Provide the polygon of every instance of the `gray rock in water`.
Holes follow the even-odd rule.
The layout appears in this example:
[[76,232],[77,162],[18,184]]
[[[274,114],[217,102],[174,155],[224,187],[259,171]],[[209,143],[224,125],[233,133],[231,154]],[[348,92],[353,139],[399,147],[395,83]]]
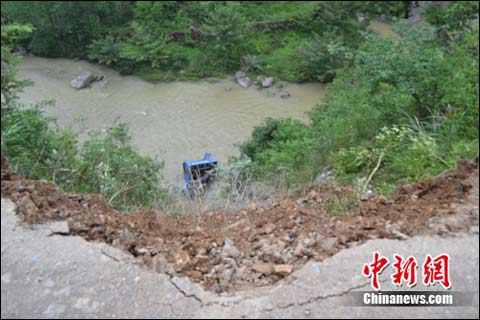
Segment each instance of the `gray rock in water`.
[[283,91],[285,92],[282,92],[280,96],[282,99],[286,99],[290,97],[292,95],[287,91]]
[[81,72],[79,76],[78,76],[70,82],[71,87],[78,90],[86,87],[97,80],[98,78],[90,72],[86,71],[82,71],[84,72]]
[[274,81],[273,77],[267,77],[263,79],[262,78],[261,84],[263,88],[268,88],[272,86],[274,82]]
[[237,71],[235,74],[235,79],[237,83],[243,87],[247,88],[251,86],[253,83],[253,81],[242,71]]

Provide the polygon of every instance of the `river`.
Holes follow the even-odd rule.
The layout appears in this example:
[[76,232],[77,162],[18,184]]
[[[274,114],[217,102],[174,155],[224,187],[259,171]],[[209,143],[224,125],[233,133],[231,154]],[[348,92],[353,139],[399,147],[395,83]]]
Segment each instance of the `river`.
[[[320,102],[325,92],[325,87],[319,83],[296,84],[287,84],[286,89],[291,95],[288,99],[281,99],[278,88],[260,90],[253,87],[246,89],[239,86],[231,78],[212,81],[203,80],[187,82],[175,82],[154,84],[146,82],[134,76],[122,76],[108,68],[83,61],[63,59],[49,59],[29,56],[24,58],[19,67],[19,78],[30,79],[35,83],[26,89],[20,98],[22,102],[31,103],[43,100],[55,100],[55,106],[45,108],[45,114],[56,117],[59,127],[71,128],[78,133],[82,142],[89,130],[104,130],[118,121],[126,123],[132,136],[132,144],[138,152],[163,159],[165,166],[164,173],[167,180],[177,186],[181,182],[182,161],[202,158],[206,151],[210,152],[224,164],[230,156],[238,155],[237,145],[250,137],[253,127],[260,124],[267,117],[281,118],[286,116],[306,121],[305,112]],[[70,87],[69,82],[83,70],[105,75],[105,80],[94,84],[88,88],[78,91]]]

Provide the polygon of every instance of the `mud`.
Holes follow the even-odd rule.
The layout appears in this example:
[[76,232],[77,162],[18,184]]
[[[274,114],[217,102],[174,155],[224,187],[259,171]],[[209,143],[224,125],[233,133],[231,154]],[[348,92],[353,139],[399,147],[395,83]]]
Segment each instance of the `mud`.
[[[7,160],[2,155],[1,190],[2,197],[11,198],[17,205],[17,214],[24,223],[41,223],[53,220],[68,220],[69,235],[79,235],[90,241],[99,241],[123,248],[144,262],[145,266],[157,272],[187,276],[209,289],[219,292],[237,290],[273,284],[311,260],[322,260],[345,248],[355,246],[370,239],[381,238],[405,239],[415,235],[449,235],[467,231],[478,224],[478,159],[471,161],[459,161],[456,172],[447,172],[434,179],[402,186],[393,197],[374,196],[365,201],[350,203],[354,193],[351,188],[328,185],[317,186],[296,201],[286,198],[265,209],[252,204],[250,208],[231,213],[219,211],[202,214],[186,214],[174,219],[160,211],[144,211],[125,214],[109,208],[101,195],[84,195],[64,192],[52,183],[22,179],[11,173]],[[332,203],[346,209],[340,214],[332,215]]]

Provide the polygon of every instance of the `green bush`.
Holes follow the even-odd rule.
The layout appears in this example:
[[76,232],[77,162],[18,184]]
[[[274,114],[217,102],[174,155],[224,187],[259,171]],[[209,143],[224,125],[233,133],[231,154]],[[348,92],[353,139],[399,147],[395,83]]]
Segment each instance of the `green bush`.
[[263,125],[254,128],[251,139],[240,146],[241,154],[247,157],[253,161],[253,172],[256,177],[265,177],[272,178],[279,177],[287,179],[292,182],[300,180],[300,176],[303,172],[308,161],[312,146],[312,142],[308,126],[298,121],[290,119],[279,120],[273,119],[267,119]]
[[90,193],[102,193],[106,198],[110,206],[122,208],[141,208],[150,207],[165,200],[167,195],[162,186],[163,175],[162,177],[163,164],[149,157],[139,155],[129,144],[130,138],[125,125],[121,124],[108,130],[104,137],[97,133],[92,133],[89,138],[82,146],[80,152],[81,163],[78,170],[78,186],[74,189]]
[[34,25],[35,31],[26,39],[22,43],[31,50],[34,54],[49,57],[86,57],[87,47],[92,41],[103,37],[116,28],[124,26],[133,16],[133,7],[131,2],[119,1],[24,1],[2,1],[2,25],[4,20],[17,23]]
[[74,178],[77,161],[76,136],[71,131],[61,131],[57,128],[50,125],[50,120],[45,117],[38,108],[19,109],[15,107],[12,111],[2,115],[1,120],[1,143],[2,153],[9,157],[15,171],[22,176],[34,179],[45,179],[53,181],[70,189],[71,185],[75,184]]
[[346,66],[353,56],[345,46],[342,38],[334,34],[324,34],[321,36],[316,33],[312,40],[302,45],[299,49],[299,55],[302,62],[303,73],[307,79],[320,81],[323,82],[331,82],[334,78],[338,70]]
[[111,128],[104,137],[97,133],[92,133],[90,137],[79,150],[77,146],[77,137],[73,132],[62,130],[52,124],[52,119],[46,118],[38,108],[16,108],[1,118],[1,145],[2,153],[10,159],[14,171],[25,178],[36,179],[44,179],[52,181],[67,191],[90,193],[102,193],[112,207],[122,209],[149,208],[160,205],[168,198],[162,183],[163,179],[162,175],[163,163],[147,157],[141,156],[131,148],[125,125],[121,125]]
[[479,15],[479,1],[454,1],[447,4],[437,4],[428,7],[424,15],[427,21],[439,28],[439,32],[449,32],[461,30],[467,27],[471,20],[478,19]]

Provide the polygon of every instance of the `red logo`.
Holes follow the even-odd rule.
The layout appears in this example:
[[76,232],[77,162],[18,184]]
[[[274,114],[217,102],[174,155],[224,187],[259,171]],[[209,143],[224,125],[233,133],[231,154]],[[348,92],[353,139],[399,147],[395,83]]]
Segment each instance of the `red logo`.
[[392,283],[396,285],[401,286],[402,285],[402,281],[406,281],[408,286],[411,287],[415,286],[417,281],[417,262],[415,257],[411,256],[404,261],[403,257],[399,255],[395,254],[394,256],[395,262],[393,265],[396,271],[392,276]]
[[380,257],[380,256],[379,252],[375,252],[373,262],[369,264],[365,264],[363,268],[363,275],[367,277],[371,277],[372,279],[372,284],[371,282],[372,287],[376,290],[380,290],[379,280],[378,277],[388,265],[390,263],[389,262],[388,258],[384,257]]
[[423,276],[424,274],[423,282],[425,286],[434,285],[438,282],[446,289],[449,289],[451,286],[449,274],[449,264],[450,258],[448,254],[442,254],[434,258],[433,259],[431,255],[427,255],[425,261],[423,265]]
[[[448,254],[442,254],[434,258],[430,255],[428,253],[423,264],[423,284],[426,286],[434,285],[439,282],[445,289],[451,288],[449,270],[450,258]],[[391,277],[392,282],[394,285],[401,286],[404,282],[409,287],[414,287],[417,283],[417,272],[418,264],[416,258],[411,256],[405,259],[400,255],[395,254],[392,266],[395,270]],[[380,290],[380,286],[379,275],[389,266],[389,258],[381,256],[379,252],[374,252],[372,262],[364,265],[362,272],[364,276],[371,279],[371,285],[373,289]]]

